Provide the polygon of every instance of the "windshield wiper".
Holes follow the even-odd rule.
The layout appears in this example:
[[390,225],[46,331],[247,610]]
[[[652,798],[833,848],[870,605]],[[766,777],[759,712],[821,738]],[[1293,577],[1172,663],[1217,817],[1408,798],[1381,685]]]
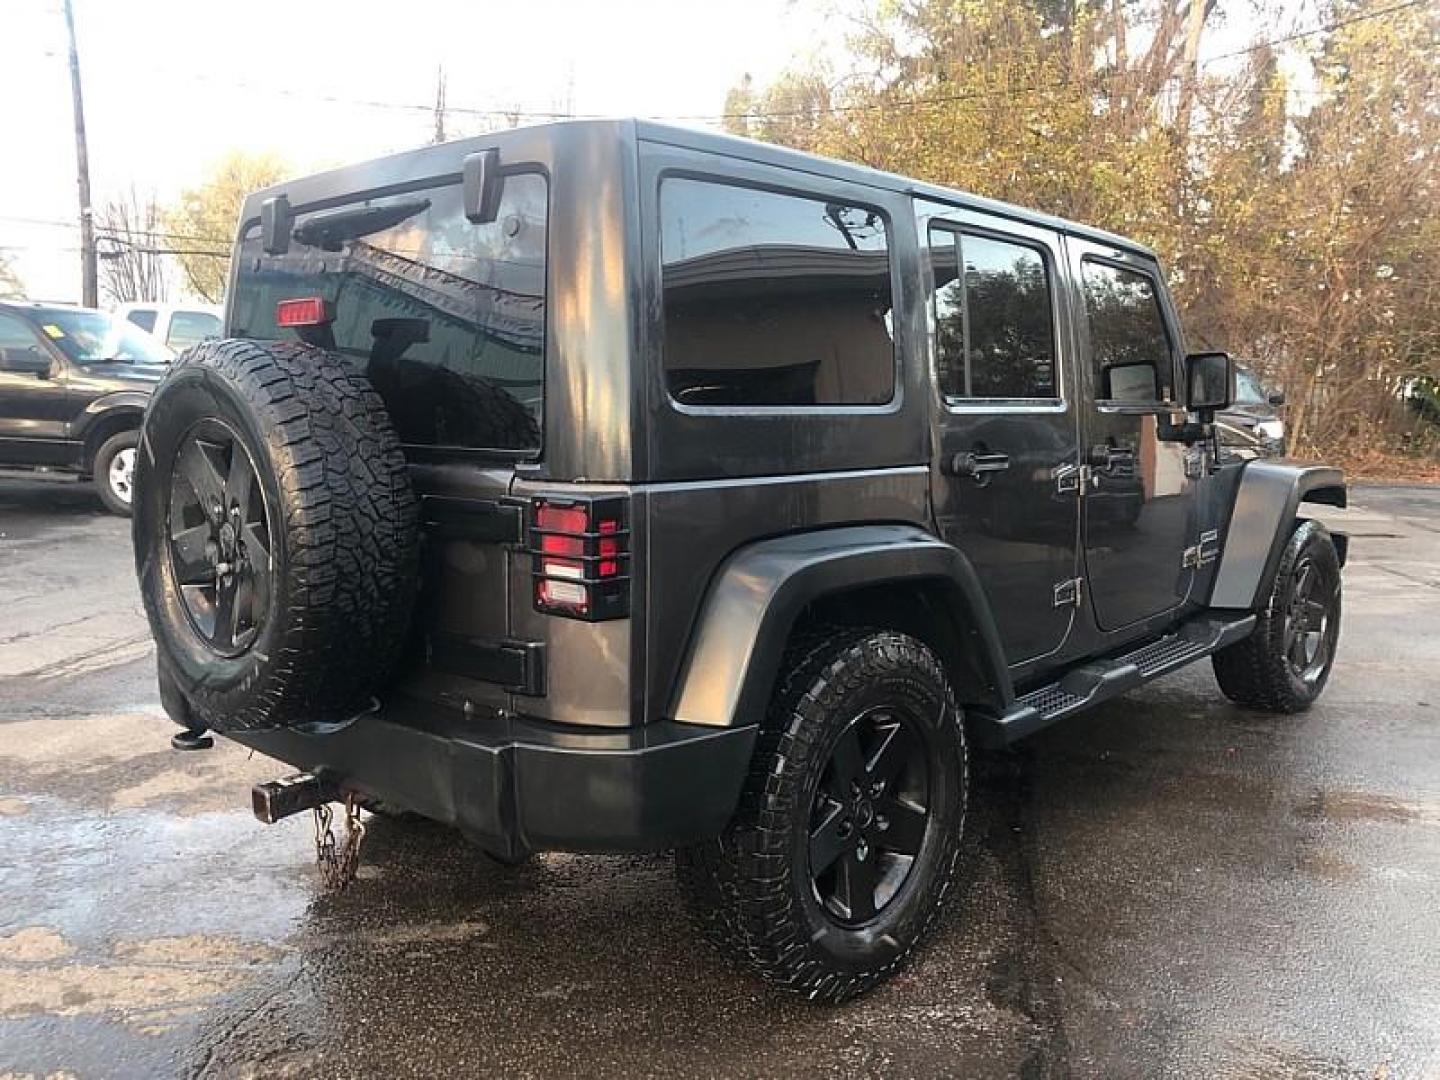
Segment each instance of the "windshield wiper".
[[427,198],[377,207],[350,208],[318,213],[311,216],[293,231],[293,238],[302,244],[330,251],[339,251],[342,243],[388,229],[428,209],[432,203]]

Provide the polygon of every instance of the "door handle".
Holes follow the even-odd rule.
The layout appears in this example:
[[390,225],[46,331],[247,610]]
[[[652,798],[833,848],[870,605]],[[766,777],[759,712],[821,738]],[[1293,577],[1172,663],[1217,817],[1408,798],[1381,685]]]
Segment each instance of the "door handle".
[[1089,464],[1093,467],[1109,472],[1115,472],[1119,468],[1127,466],[1133,469],[1135,461],[1135,450],[1128,446],[1097,445],[1091,448],[1089,455]]
[[1001,453],[962,452],[954,455],[948,462],[948,467],[943,470],[955,476],[968,477],[983,485],[988,482],[992,474],[1007,470],[1010,464],[1009,456]]

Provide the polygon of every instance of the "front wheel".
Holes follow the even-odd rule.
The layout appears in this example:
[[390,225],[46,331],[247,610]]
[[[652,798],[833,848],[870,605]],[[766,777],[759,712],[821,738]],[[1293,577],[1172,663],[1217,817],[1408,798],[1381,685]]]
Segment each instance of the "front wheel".
[[797,658],[785,674],[766,721],[738,811],[720,840],[676,853],[680,883],[709,937],[756,968],[763,978],[814,1000],[840,1002],[864,992],[897,971],[930,930],[955,875],[967,794],[967,755],[961,720],[940,662],[924,644],[899,632],[836,630]]
[[1296,713],[1306,710],[1318,698],[1329,677],[1335,655],[1341,617],[1341,583],[1339,558],[1327,530],[1315,521],[1303,521],[1295,528],[1284,550],[1269,596],[1259,612],[1256,626],[1248,637],[1215,653],[1211,661],[1221,690],[1235,703],[1252,709],[1280,713]]
[[128,517],[132,512],[134,478],[138,440],[138,431],[128,430],[111,436],[100,447],[94,460],[93,469],[95,483],[102,503],[113,513]]

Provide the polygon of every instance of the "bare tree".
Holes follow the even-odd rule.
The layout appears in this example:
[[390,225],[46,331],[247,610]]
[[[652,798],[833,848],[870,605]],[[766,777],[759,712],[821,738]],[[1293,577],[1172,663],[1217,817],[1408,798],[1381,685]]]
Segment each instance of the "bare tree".
[[163,213],[153,193],[142,197],[132,188],[127,195],[106,204],[97,216],[98,241],[101,251],[101,284],[106,295],[114,303],[144,301],[159,302],[168,298],[169,282],[165,262]]

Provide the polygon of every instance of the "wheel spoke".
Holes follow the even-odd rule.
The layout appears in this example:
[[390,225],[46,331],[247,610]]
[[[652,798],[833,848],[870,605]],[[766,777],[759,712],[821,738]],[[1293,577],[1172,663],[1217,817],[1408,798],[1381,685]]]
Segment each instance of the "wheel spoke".
[[238,613],[237,597],[238,583],[236,575],[232,573],[221,578],[216,587],[214,638],[216,643],[229,647],[234,646]]
[[1287,656],[1295,670],[1303,670],[1308,661],[1306,641],[1308,635],[1297,628],[1293,632],[1293,636],[1288,643]]
[[225,485],[225,493],[228,504],[239,507],[242,522],[248,522],[251,496],[254,478],[254,474],[245,450],[238,439],[231,444],[231,453],[230,464]]
[[881,745],[871,758],[867,768],[872,782],[878,781],[888,785],[900,776],[911,756],[913,745],[912,737],[907,728],[897,721],[877,726],[882,736]]
[[865,763],[860,744],[857,724],[852,723],[841,735],[832,754],[830,768],[831,792],[842,801],[850,798],[852,785],[862,783],[865,778]]
[[271,566],[268,548],[262,541],[263,530],[257,525],[248,525],[241,531],[244,538],[247,570],[251,577],[254,591],[252,616],[254,624],[258,626],[268,612],[271,587]]
[[235,613],[233,623],[233,643],[238,648],[247,646],[257,634],[262,615],[258,608],[259,600],[252,577],[248,574],[241,574],[237,580],[236,591]]
[[1309,597],[1313,568],[1309,562],[1304,562],[1296,574],[1294,590],[1294,596],[1298,598],[1305,598]]
[[198,631],[207,638],[213,638],[215,633],[215,591],[213,582],[205,584],[181,585],[181,592],[193,620]]
[[197,438],[188,439],[180,451],[178,463],[181,472],[199,500],[200,505],[207,517],[215,519],[215,507],[222,505],[224,483],[213,455],[220,449]]
[[822,820],[810,833],[809,850],[812,877],[817,877],[828,871],[852,843],[850,836],[843,836],[845,814],[843,805],[831,801]]
[[865,860],[859,859],[857,853],[852,850],[839,863],[839,900],[846,910],[847,916],[851,921],[862,921],[873,917],[876,911],[874,895],[878,877],[874,854]]
[[176,576],[181,585],[194,585],[213,581],[215,571],[208,557],[207,544],[212,533],[208,523],[184,529],[172,537],[172,550],[174,555]]
[[241,535],[245,549],[252,561],[261,556],[268,563],[270,544],[267,530],[263,521],[246,524],[241,528]]
[[1302,604],[1300,617],[1301,625],[1305,630],[1318,631],[1322,628],[1327,610],[1325,605],[1319,601],[1308,599]]
[[877,805],[877,811],[888,821],[888,827],[879,834],[879,843],[886,849],[895,853],[914,856],[918,854],[924,838],[928,817],[926,810],[909,802],[891,798],[883,800]]

